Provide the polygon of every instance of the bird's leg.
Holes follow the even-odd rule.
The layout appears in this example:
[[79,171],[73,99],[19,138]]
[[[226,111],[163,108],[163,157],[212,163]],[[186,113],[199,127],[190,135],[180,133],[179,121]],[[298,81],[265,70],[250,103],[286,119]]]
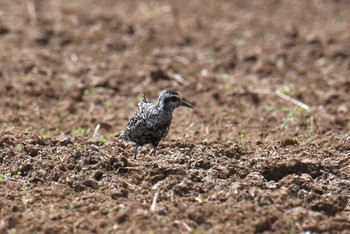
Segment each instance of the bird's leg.
[[137,151],[139,146],[137,143],[136,146],[134,153],[134,160],[136,160],[137,155]]
[[152,155],[155,156],[156,154],[158,144],[154,144],[153,146],[152,144],[153,148]]

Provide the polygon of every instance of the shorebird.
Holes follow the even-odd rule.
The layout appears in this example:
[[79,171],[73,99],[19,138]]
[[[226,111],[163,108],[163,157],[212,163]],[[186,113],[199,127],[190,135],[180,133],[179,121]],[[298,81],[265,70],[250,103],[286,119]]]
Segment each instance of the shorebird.
[[124,131],[117,135],[120,139],[127,141],[131,141],[137,144],[134,153],[134,159],[136,159],[138,147],[147,144],[151,144],[153,147],[153,155],[157,154],[156,153],[157,147],[160,141],[167,135],[172,119],[172,114],[175,109],[180,106],[188,107],[189,108],[193,108],[193,106],[185,101],[181,100],[180,95],[176,91],[170,90],[165,90],[160,93],[157,104],[154,104],[148,101],[144,93],[141,94],[142,100],[138,105],[138,109],[130,118],[126,127]]

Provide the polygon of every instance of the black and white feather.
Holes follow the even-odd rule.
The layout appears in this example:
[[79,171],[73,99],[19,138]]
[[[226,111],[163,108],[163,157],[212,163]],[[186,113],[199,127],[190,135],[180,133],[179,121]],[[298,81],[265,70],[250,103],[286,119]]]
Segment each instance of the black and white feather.
[[136,148],[134,154],[134,159],[136,159],[138,147],[146,144],[150,144],[154,147],[153,153],[155,156],[157,147],[160,141],[167,135],[172,119],[172,113],[177,107],[182,106],[193,108],[193,106],[186,102],[181,100],[180,96],[176,91],[170,90],[165,90],[160,93],[157,104],[150,103],[146,98],[144,93],[141,94],[142,100],[138,105],[138,110],[131,116],[125,129],[118,137],[123,140],[135,142],[136,144]]

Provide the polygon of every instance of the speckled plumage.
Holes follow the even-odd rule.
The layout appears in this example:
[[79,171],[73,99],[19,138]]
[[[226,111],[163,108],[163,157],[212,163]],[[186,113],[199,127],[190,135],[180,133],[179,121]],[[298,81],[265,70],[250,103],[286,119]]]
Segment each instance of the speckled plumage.
[[145,96],[142,92],[142,101],[138,105],[138,110],[131,116],[125,129],[118,137],[123,140],[135,142],[136,143],[136,147],[134,155],[134,159],[136,159],[138,147],[146,144],[150,144],[154,147],[153,154],[155,154],[158,145],[162,138],[163,138],[167,135],[172,119],[172,113],[177,107],[182,106],[193,108],[190,104],[181,100],[179,94],[172,90],[166,90],[161,92],[157,104],[149,103]]

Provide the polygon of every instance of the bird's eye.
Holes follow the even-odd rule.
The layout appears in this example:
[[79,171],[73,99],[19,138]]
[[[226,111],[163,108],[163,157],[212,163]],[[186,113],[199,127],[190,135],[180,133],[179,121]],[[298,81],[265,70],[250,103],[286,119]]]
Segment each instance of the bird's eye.
[[173,97],[169,97],[169,101],[174,102],[176,102],[178,99],[178,97],[172,96]]

